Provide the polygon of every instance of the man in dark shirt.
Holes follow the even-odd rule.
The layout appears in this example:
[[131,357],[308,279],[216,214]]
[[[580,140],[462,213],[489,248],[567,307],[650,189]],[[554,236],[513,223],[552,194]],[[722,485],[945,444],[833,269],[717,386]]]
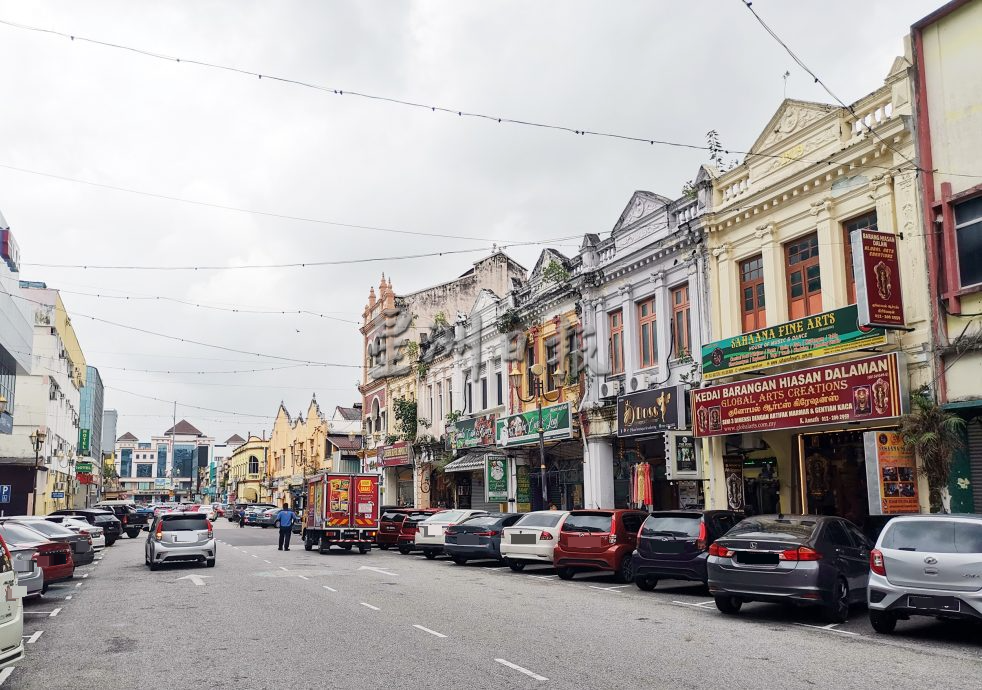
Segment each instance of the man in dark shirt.
[[278,550],[289,550],[290,539],[292,534],[292,527],[298,516],[290,509],[288,504],[284,503],[282,509],[276,515],[275,523],[279,528],[279,545]]

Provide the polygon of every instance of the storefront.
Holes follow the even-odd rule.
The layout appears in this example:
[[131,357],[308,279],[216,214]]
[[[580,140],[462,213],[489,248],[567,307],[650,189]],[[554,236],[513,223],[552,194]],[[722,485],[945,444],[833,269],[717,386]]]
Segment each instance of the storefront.
[[377,466],[382,468],[382,484],[383,488],[382,503],[387,506],[415,507],[413,467],[411,455],[412,449],[406,441],[399,441],[393,444],[377,447]]
[[452,508],[484,510],[491,512],[507,512],[509,494],[508,489],[508,473],[509,459],[500,453],[482,451],[469,453],[448,464],[444,469],[445,476],[452,478],[454,489],[454,501]]

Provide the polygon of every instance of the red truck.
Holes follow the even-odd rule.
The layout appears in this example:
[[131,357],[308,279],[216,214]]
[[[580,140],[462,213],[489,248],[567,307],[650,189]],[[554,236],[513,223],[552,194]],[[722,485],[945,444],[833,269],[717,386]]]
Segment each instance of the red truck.
[[306,551],[311,551],[316,545],[320,553],[327,553],[333,544],[349,552],[354,546],[363,554],[369,552],[379,530],[379,474],[347,474],[324,472],[309,477],[306,482],[307,504],[302,535]]

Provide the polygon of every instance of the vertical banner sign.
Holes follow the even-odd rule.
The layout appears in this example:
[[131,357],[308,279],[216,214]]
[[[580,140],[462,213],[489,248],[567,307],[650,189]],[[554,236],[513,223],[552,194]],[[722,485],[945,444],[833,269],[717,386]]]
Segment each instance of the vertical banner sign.
[[724,482],[726,493],[728,508],[731,510],[743,510],[745,501],[744,496],[743,461],[742,456],[724,456]]
[[529,512],[531,509],[531,495],[529,467],[525,465],[520,465],[516,467],[516,512]]
[[897,238],[895,234],[871,230],[856,230],[850,236],[857,303],[860,325],[891,329],[902,329],[906,326],[904,314],[897,243]]
[[508,498],[507,481],[507,468],[506,457],[494,455],[489,455],[486,460],[486,502],[491,503],[499,503],[506,502]]
[[87,455],[90,451],[90,429],[84,428],[79,429],[78,454]]
[[918,496],[915,459],[912,451],[907,447],[899,433],[887,431],[870,431],[863,434],[866,461],[867,481],[870,515],[888,515],[920,512]]

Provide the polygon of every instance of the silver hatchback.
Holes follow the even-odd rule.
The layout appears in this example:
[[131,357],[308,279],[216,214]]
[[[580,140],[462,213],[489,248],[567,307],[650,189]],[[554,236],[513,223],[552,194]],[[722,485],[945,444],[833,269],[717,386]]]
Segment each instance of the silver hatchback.
[[916,615],[982,621],[982,515],[914,515],[893,518],[884,528],[870,557],[871,571],[867,593],[871,626],[878,632],[889,633],[895,629],[897,621]]
[[163,563],[186,562],[203,562],[209,567],[215,567],[217,548],[211,524],[204,513],[190,512],[175,512],[156,516],[146,542],[145,559],[151,570],[157,570]]

